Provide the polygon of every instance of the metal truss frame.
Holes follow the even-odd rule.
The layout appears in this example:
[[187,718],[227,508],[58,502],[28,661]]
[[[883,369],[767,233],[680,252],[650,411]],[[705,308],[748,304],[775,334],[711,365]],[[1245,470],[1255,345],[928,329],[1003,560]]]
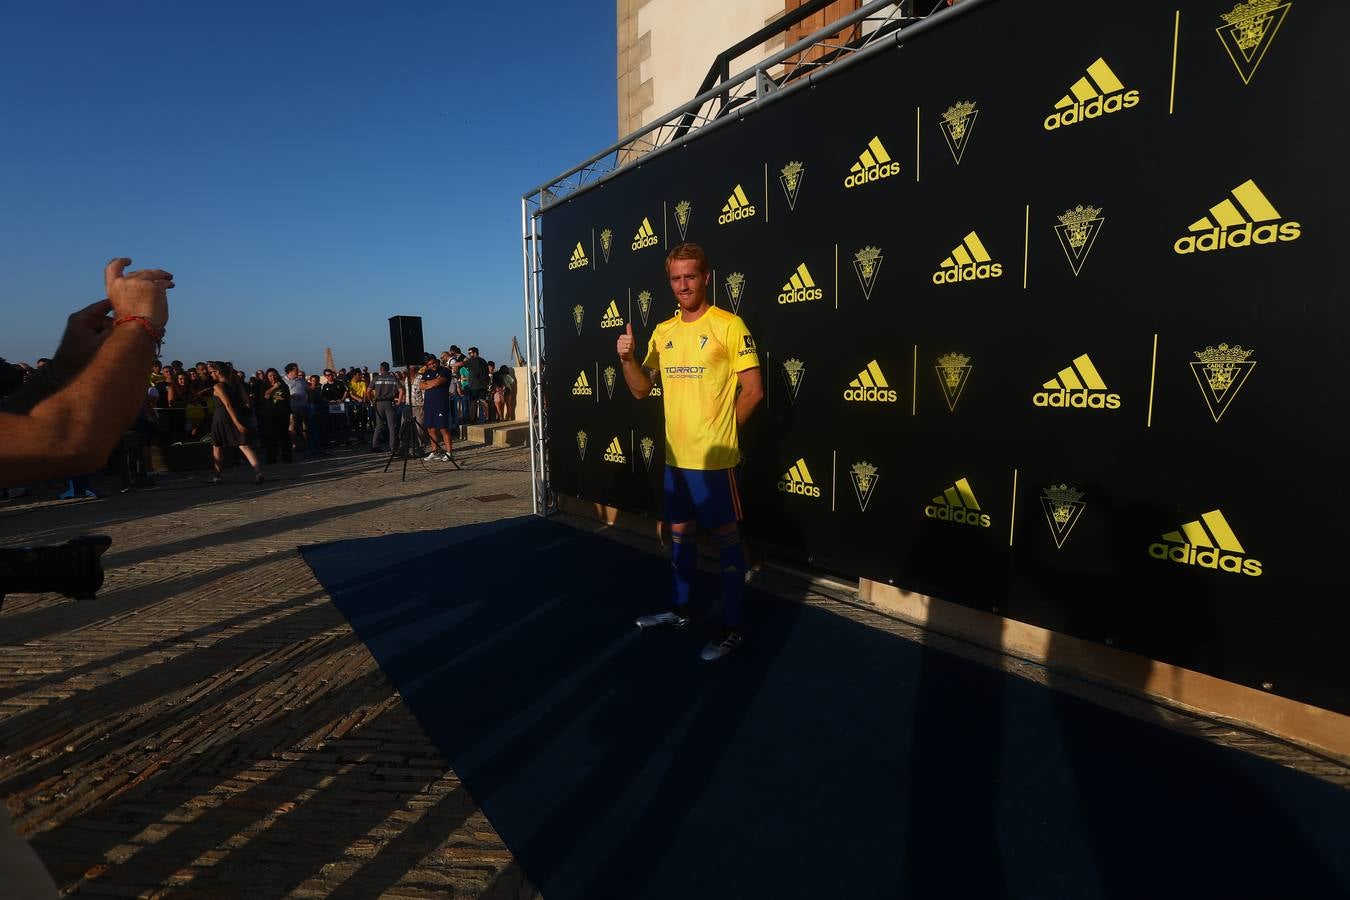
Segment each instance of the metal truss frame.
[[876,53],[898,45],[915,35],[994,0],[968,0],[921,17],[901,15],[915,3],[926,6],[931,0],[873,0],[732,77],[726,72],[731,61],[828,4],[829,0],[812,0],[718,55],[699,95],[547,182],[527,191],[521,198],[522,252],[528,386],[530,393],[530,440],[533,513],[546,516],[558,511],[547,469],[548,418],[542,388],[547,375],[540,214],[553,203],[587,191],[619,174],[629,166],[679,146],[706,131],[733,122],[766,103],[778,101]]

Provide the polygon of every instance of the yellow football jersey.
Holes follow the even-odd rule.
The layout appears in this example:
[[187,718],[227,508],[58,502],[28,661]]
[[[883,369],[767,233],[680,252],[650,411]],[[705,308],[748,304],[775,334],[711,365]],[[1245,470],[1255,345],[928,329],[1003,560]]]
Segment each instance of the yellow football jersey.
[[642,367],[656,371],[663,391],[667,464],[680,468],[704,470],[731,468],[740,462],[735,409],[737,373],[760,366],[754,341],[741,317],[712,306],[697,321],[683,322],[679,313],[655,326]]

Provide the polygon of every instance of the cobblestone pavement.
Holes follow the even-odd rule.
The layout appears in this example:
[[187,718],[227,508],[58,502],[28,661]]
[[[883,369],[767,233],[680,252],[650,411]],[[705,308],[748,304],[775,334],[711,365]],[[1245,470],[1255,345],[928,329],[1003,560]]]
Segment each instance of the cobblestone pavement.
[[74,503],[52,501],[53,490],[0,505],[0,542],[58,542],[88,531],[110,534],[115,542],[105,558],[107,580],[97,600],[76,603],[50,594],[7,597],[0,620],[0,794],[63,890],[117,896],[537,897],[504,845],[296,552],[297,545],[492,520],[530,512],[527,451],[468,447],[461,455],[465,471],[413,461],[401,483],[398,465],[383,475],[384,455],[346,452],[311,462],[269,467],[269,481],[256,488],[243,467],[230,471],[223,486],[205,486],[203,474],[162,476],[160,489]]
[[[89,895],[204,897],[538,897],[499,838],[295,551],[302,544],[486,521],[529,513],[529,454],[522,448],[466,449],[463,472],[414,461],[407,481],[382,473],[385,457],[351,452],[270,470],[275,479],[255,488],[243,468],[231,471],[224,486],[205,487],[202,474],[163,476],[159,490],[74,503],[51,500],[54,490],[0,505],[0,543],[54,542],[92,531],[112,535],[107,580],[98,600],[77,603],[49,595],[9,597],[0,615],[0,794],[63,889]],[[757,573],[757,585],[928,645],[963,655],[1204,739],[1254,753],[1350,787],[1346,761],[1328,759],[1232,726],[1193,716],[915,628],[856,603],[856,594]],[[610,531],[613,538],[654,551],[649,540]],[[569,519],[577,527],[600,531],[596,523]]]

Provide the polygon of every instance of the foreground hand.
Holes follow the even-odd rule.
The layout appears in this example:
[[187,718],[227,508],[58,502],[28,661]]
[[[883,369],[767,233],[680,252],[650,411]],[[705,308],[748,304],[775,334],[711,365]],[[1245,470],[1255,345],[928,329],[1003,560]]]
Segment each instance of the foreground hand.
[[621,361],[629,361],[633,360],[634,338],[632,332],[632,326],[629,322],[626,326],[625,334],[618,336],[616,344],[617,353]]
[[167,289],[174,287],[172,274],[162,270],[150,269],[124,274],[124,268],[132,262],[129,258],[115,258],[105,266],[105,281],[108,298],[117,317],[143,316],[156,326],[163,327],[168,319]]
[[51,363],[54,375],[64,381],[71,378],[88,365],[93,358],[112,326],[113,320],[108,314],[112,309],[112,304],[105,298],[70,315],[59,346]]

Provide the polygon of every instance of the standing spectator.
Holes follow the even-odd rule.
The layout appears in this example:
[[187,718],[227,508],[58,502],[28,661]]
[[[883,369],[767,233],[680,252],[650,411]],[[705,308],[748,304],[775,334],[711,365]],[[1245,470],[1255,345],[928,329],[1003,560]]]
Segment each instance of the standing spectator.
[[487,395],[489,380],[486,361],[479,356],[478,348],[470,347],[463,365],[468,371],[468,385],[469,399],[472,411],[471,418],[476,422],[485,422],[488,418]]
[[424,406],[425,402],[425,394],[419,379],[415,378],[409,383],[407,394],[409,406],[409,411],[417,424],[425,428]]
[[246,392],[229,363],[216,361],[207,368],[216,381],[213,391],[217,402],[211,425],[213,468],[213,474],[208,480],[208,484],[220,484],[226,449],[238,447],[255,471],[254,484],[262,484],[264,477],[257,455],[250,443],[256,438],[245,422],[248,414]]
[[266,381],[259,415],[267,462],[270,466],[277,461],[278,450],[283,463],[289,463],[293,460],[291,439],[289,433],[289,423],[291,418],[289,388],[275,368],[268,368],[265,374]]
[[297,449],[303,436],[307,447],[310,442],[310,436],[305,433],[307,421],[306,411],[308,400],[307,384],[296,362],[286,363],[284,380],[288,388],[291,417],[291,432]]
[[[502,422],[508,421],[508,394],[507,380],[510,376],[510,368],[505,365],[495,368],[492,378],[492,397],[497,421]],[[494,369],[494,364],[490,362],[489,367]]]
[[449,385],[452,375],[441,367],[436,355],[426,353],[418,375],[424,395],[424,422],[432,447],[425,460],[432,461],[449,461],[453,450],[449,416]]
[[[346,384],[338,378],[332,369],[324,370],[320,393],[320,412],[327,426],[324,430],[335,442],[341,438],[345,444],[349,442],[350,430],[346,405],[349,396]],[[338,411],[333,410],[334,404],[338,407]]]
[[358,435],[363,435],[369,426],[368,385],[363,372],[359,369],[353,369],[349,374],[348,389],[351,400],[351,408],[350,425]]
[[318,416],[321,402],[319,375],[308,375],[306,379],[307,396],[306,417],[307,430],[310,436],[310,443],[307,447],[306,456],[311,458],[320,455],[326,455],[324,449],[328,442],[328,438],[325,419]]
[[379,451],[380,436],[384,430],[388,429],[388,445],[391,452],[398,448],[398,431],[399,419],[396,407],[403,399],[404,393],[398,379],[390,371],[389,362],[380,362],[379,371],[372,379],[367,392],[374,404],[374,422],[371,441],[371,452]]

